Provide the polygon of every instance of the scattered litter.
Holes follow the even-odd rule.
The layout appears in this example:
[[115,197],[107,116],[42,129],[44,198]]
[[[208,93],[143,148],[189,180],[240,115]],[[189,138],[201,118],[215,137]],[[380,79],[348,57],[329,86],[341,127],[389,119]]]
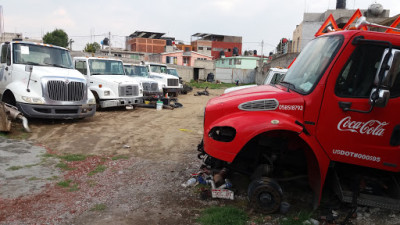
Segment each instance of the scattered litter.
[[308,221],[313,225],[318,225],[321,223],[319,221],[312,218],[311,217]]
[[132,148],[128,145],[124,145],[123,148]]
[[187,132],[194,132],[192,130],[184,129],[179,129],[180,131]]
[[207,91],[208,87],[209,86],[207,86],[204,91],[199,91],[195,94],[193,95],[196,96],[201,96],[202,95],[209,96],[209,92]]
[[289,211],[290,205],[290,203],[286,202],[281,202],[280,208],[280,212],[281,214],[285,214]]
[[190,187],[195,185],[197,183],[197,179],[193,177],[191,178],[187,181],[180,186],[187,188],[185,187]]
[[[225,168],[218,172],[213,175],[211,173],[206,167],[202,167],[200,172],[192,174],[190,175],[192,176],[189,180],[182,184],[182,187],[189,187],[194,186],[198,184],[204,185],[206,187],[200,186],[200,198],[204,200],[210,197],[214,198],[229,199],[234,200],[234,192],[230,189],[232,188],[232,184],[229,179],[224,179],[227,173],[227,169]],[[219,184],[218,188],[217,189],[216,184]],[[184,130],[183,128],[179,130]]]

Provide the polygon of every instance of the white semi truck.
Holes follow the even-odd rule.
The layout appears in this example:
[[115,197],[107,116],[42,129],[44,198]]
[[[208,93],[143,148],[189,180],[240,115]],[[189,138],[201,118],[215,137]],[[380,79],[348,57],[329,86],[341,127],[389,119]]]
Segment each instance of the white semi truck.
[[89,85],[89,88],[93,94],[96,100],[97,107],[102,108],[124,106],[130,106],[142,103],[143,101],[143,89],[139,82],[132,78],[126,75],[124,71],[123,62],[120,60],[108,58],[92,57],[74,57],[74,62],[75,68],[83,74],[88,81]]
[[166,94],[171,97],[177,97],[179,93],[180,92],[181,92],[183,88],[182,84],[179,83],[179,78],[175,76],[171,75],[167,73],[167,66],[163,64],[154,63],[146,62],[145,64],[149,72],[149,77],[156,80],[157,81],[162,84],[163,92],[164,96]]
[[21,41],[12,41],[0,44],[1,51],[0,56],[1,60],[0,77],[0,90],[1,100],[7,104],[15,106],[27,117],[58,119],[67,119],[82,118],[93,116],[95,112],[95,100],[93,95],[88,90],[87,80],[81,74],[73,68],[72,60],[68,49],[51,45]]
[[143,88],[143,92],[144,98],[150,99],[153,98],[158,98],[163,95],[163,92],[162,83],[155,80],[156,79],[149,78],[149,74],[146,66],[144,65],[138,64],[124,63],[124,66],[125,74],[133,78],[139,82]]

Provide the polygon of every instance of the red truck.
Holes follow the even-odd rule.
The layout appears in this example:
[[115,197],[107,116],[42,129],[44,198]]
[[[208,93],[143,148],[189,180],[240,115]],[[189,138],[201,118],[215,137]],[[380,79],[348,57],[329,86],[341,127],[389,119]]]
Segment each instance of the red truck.
[[248,174],[253,179],[248,188],[249,199],[254,206],[264,212],[269,213],[279,209],[283,195],[282,190],[277,180],[307,176],[309,184],[315,195],[314,208],[319,205],[322,191],[328,182],[336,195],[344,202],[400,210],[400,35],[362,30],[345,30],[326,34],[313,39],[302,51],[287,73],[282,82],[276,85],[264,85],[223,94],[210,100],[205,108],[203,141],[199,146],[200,154],[208,165],[214,169],[226,168]]

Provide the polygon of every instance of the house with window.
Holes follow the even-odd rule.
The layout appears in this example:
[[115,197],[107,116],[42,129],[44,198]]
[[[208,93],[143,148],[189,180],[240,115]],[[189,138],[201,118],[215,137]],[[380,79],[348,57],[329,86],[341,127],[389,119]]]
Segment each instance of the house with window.
[[169,52],[161,53],[162,63],[169,64],[179,65],[184,66],[194,66],[196,60],[212,60],[211,56],[192,51],[177,51],[173,52]]
[[217,59],[224,56],[228,57],[236,55],[241,55],[242,47],[242,36],[232,36],[215,34],[205,33],[196,33],[191,36],[191,45],[194,51],[207,55],[213,56],[213,59]]
[[[216,60],[216,68],[223,68],[242,69],[254,69],[259,65],[260,61],[262,58],[261,57],[253,56],[233,56],[231,57],[226,57],[220,58]],[[267,57],[263,58],[263,62],[266,63],[268,59]]]

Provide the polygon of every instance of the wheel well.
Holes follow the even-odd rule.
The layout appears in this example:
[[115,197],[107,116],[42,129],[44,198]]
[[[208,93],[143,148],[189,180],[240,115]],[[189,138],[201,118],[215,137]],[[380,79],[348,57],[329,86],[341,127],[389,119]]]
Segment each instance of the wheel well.
[[[280,131],[272,131],[260,134],[249,141],[238,154],[232,163],[242,171],[246,171],[254,176],[265,176],[265,172],[271,173],[266,176],[280,177],[302,175],[308,175],[313,177],[319,174],[318,164],[315,155],[307,143],[303,139],[299,137],[298,133],[290,131],[278,130]],[[265,164],[267,168],[265,170]],[[260,167],[262,167],[260,172]]]
[[11,105],[16,106],[16,102],[15,98],[13,94],[10,90],[6,90],[3,94],[2,97],[2,101],[6,103]]

